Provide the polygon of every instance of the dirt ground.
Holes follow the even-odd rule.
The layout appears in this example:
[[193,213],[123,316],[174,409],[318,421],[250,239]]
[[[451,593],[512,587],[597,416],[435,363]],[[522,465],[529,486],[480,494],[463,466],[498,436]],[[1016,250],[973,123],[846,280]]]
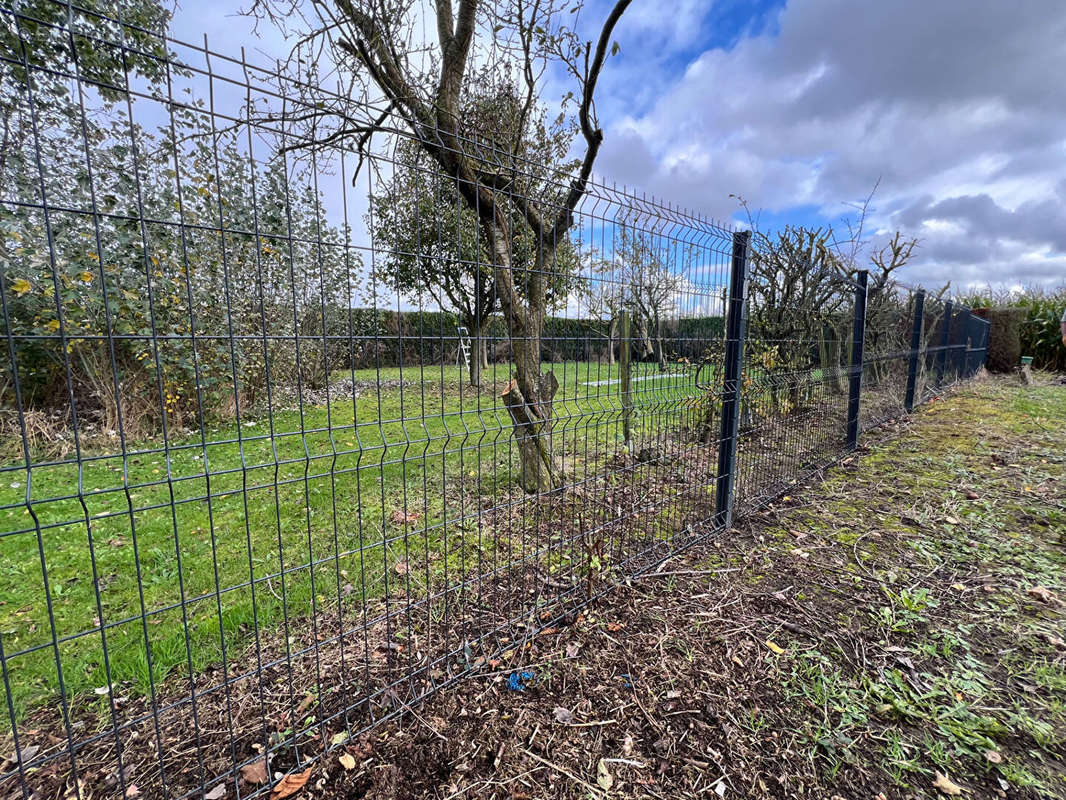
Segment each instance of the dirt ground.
[[[181,705],[189,687],[177,679],[159,688],[159,729],[143,699],[111,697],[144,720],[113,741],[103,734],[79,752],[80,774],[72,777],[60,759],[24,777],[36,800],[82,797],[325,798],[411,799],[670,798],[1066,798],[1066,383],[1043,376],[1030,388],[1008,378],[979,380],[925,406],[911,418],[867,435],[862,450],[729,531],[659,565],[483,667],[483,672],[438,692],[411,709],[393,691],[390,712],[407,712],[345,742],[342,696],[315,696],[309,688],[334,680],[321,629],[260,642],[263,652],[299,650],[297,679],[276,667],[259,683],[251,662],[247,678],[199,675],[198,706]],[[47,752],[64,748],[52,711],[26,721],[21,747]],[[299,741],[304,755],[330,749],[304,773],[288,755],[263,762],[260,738]],[[0,798],[25,798],[12,758],[0,770]],[[218,764],[243,764],[228,782],[204,782]],[[370,658],[383,669],[395,654],[387,647]],[[84,710],[105,725],[106,710]]]
[[520,658],[436,696],[411,713],[329,756],[311,775],[302,793],[313,797],[390,798],[777,798],[1066,797],[1066,386],[1046,378],[1028,389],[1009,379],[987,379],[938,400],[823,477],[783,498],[744,525],[614,592],[558,633],[544,635]]

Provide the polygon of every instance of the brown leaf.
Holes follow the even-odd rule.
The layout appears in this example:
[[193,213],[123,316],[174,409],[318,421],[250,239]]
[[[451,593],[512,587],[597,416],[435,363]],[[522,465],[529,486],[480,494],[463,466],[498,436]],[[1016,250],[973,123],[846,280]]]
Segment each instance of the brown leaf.
[[980,495],[976,492],[972,490],[967,490],[966,495],[967,499],[971,500],[975,500],[979,499]]
[[1051,633],[1043,632],[1041,635],[1050,645],[1060,650],[1066,650],[1066,642],[1063,638]]
[[952,796],[962,795],[963,789],[948,778],[943,774],[938,771],[935,774],[935,779],[933,783],[934,787],[944,794]]
[[271,794],[271,800],[281,800],[295,794],[301,790],[309,779],[314,767],[310,767],[300,773],[291,773],[284,776],[275,786]]
[[399,575],[405,575],[409,573],[409,566],[407,561],[398,561],[394,566],[394,571]]
[[1046,603],[1054,603],[1057,599],[1056,594],[1047,588],[1041,585],[1037,585],[1028,589],[1027,594],[1031,597]]
[[225,796],[227,792],[225,784],[219,784],[208,792],[204,794],[203,799],[206,800],[220,800]]
[[418,513],[406,511],[402,509],[397,509],[390,513],[390,521],[394,524],[400,525],[417,523],[419,517]]
[[355,768],[356,764],[356,761],[354,757],[348,753],[344,753],[338,759],[343,768],[349,771]]
[[126,798],[135,798],[140,796],[141,794],[139,787],[135,784],[131,784],[126,788],[125,795]]
[[608,631],[613,632],[617,632],[622,630],[626,626],[622,623],[616,622],[610,622],[607,626]]
[[269,779],[267,764],[265,758],[261,758],[256,761],[241,767],[240,772],[242,778],[247,784],[258,785],[267,783]]
[[999,752],[992,750],[986,750],[984,753],[985,758],[991,763],[996,764],[1000,764],[1003,760],[1002,756]]

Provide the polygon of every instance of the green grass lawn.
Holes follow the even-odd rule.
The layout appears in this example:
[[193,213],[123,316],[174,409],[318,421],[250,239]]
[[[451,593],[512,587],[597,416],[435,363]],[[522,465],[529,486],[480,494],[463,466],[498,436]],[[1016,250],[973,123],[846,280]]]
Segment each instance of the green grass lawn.
[[[142,692],[174,669],[200,669],[245,644],[254,629],[334,606],[342,585],[349,604],[384,595],[387,584],[401,582],[411,598],[426,591],[425,579],[456,582],[464,563],[471,571],[493,541],[478,541],[476,497],[499,500],[516,492],[510,420],[497,395],[509,376],[505,364],[487,370],[481,391],[462,384],[457,367],[362,370],[332,376],[390,383],[379,393],[373,386],[320,405],[209,425],[204,431],[127,444],[125,459],[117,442],[82,452],[82,458],[6,471],[0,479],[0,632],[15,715],[56,697],[59,688],[58,659],[68,694],[106,686],[104,638],[111,681]],[[621,409],[617,366],[574,362],[552,366],[560,382],[554,445],[572,475],[581,476],[621,442]],[[685,371],[661,378],[656,364],[634,364],[635,430],[645,435],[670,428],[700,392]],[[409,562],[410,572],[395,569],[398,562]]]

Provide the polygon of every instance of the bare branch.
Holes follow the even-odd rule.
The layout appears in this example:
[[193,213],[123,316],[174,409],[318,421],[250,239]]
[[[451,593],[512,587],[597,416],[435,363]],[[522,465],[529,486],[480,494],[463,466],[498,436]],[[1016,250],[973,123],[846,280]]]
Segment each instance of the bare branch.
[[587,146],[577,177],[573,181],[569,192],[551,230],[551,241],[556,241],[572,224],[573,211],[583,195],[603,138],[603,131],[594,122],[591,112],[595,88],[607,54],[610,41],[615,27],[632,0],[617,0],[601,30],[594,57],[585,79],[579,113],[579,124]]

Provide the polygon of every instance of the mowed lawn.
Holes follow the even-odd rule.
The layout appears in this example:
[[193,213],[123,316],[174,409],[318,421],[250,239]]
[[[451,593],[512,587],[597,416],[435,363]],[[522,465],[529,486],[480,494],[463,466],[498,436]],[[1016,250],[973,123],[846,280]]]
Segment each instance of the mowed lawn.
[[[354,379],[356,390],[322,403],[224,422],[150,441],[127,442],[124,459],[118,441],[84,450],[81,458],[32,467],[9,461],[0,485],[0,636],[15,716],[58,695],[61,676],[68,695],[123,682],[130,691],[144,691],[173,670],[199,670],[246,644],[256,629],[335,608],[339,595],[355,606],[392,591],[399,581],[410,598],[426,591],[425,575],[450,584],[476,569],[494,540],[480,535],[478,509],[517,494],[510,420],[497,395],[510,376],[506,364],[489,368],[480,392],[462,384],[457,367],[363,370],[332,375]],[[573,362],[551,365],[561,383],[556,402],[555,450],[563,455],[569,477],[579,479],[622,442],[618,367]],[[662,377],[656,364],[634,365],[634,428],[638,437],[673,428],[700,392],[687,369]]]

